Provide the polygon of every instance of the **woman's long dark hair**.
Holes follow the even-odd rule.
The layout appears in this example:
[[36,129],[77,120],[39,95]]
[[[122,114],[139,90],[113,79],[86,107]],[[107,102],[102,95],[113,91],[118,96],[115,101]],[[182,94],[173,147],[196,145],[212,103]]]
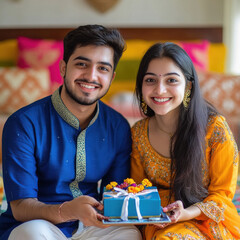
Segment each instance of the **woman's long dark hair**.
[[[205,101],[201,95],[197,73],[190,58],[184,50],[176,44],[167,42],[169,43],[157,43],[150,47],[143,57],[140,64],[137,77],[135,92],[139,103],[139,107],[141,108],[142,100],[142,85],[144,76],[147,71],[149,63],[154,59],[167,57],[174,61],[176,65],[180,68],[186,79],[186,84],[189,80],[192,84],[191,93],[190,97],[191,101],[186,109],[181,103],[177,129],[171,140],[170,154],[172,159],[171,164],[171,195],[174,195],[176,200],[181,200],[186,208],[187,207],[204,199],[208,193],[206,189],[203,185],[203,162],[205,155],[205,141],[206,129],[209,116],[217,114],[216,110]],[[154,115],[154,113],[148,106],[146,116],[150,117]]]

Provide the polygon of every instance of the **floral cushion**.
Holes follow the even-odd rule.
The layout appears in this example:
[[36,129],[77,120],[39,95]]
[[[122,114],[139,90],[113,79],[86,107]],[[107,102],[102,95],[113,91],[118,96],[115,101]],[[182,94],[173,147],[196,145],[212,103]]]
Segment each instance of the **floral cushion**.
[[203,96],[219,110],[219,111],[233,120],[239,121],[240,117],[240,77],[239,75],[219,74],[221,73],[205,72],[199,71],[198,73],[200,85],[202,92]]

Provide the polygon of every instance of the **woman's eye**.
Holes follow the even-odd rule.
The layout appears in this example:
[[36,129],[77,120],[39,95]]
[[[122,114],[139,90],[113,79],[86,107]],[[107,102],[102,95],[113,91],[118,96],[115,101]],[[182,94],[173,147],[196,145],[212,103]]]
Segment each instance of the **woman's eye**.
[[168,82],[172,83],[176,83],[177,81],[177,80],[173,78],[169,78],[171,79],[168,79]]
[[150,83],[155,82],[155,79],[151,78],[147,78],[146,77],[145,82]]

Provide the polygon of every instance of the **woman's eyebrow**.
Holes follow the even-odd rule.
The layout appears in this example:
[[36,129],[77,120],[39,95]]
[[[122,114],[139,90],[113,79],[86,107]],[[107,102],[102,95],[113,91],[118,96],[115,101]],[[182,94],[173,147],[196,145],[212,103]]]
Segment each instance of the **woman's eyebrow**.
[[179,74],[175,72],[171,72],[164,74],[158,74],[160,75],[150,72],[146,72],[145,75],[159,76],[165,76],[174,75],[181,76]]

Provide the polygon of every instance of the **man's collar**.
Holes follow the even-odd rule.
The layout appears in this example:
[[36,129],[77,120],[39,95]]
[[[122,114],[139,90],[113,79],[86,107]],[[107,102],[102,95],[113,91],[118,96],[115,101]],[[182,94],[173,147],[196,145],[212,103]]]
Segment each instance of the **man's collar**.
[[[65,121],[74,128],[79,129],[80,126],[78,118],[72,114],[64,104],[62,100],[60,95],[62,86],[61,88],[60,86],[52,95],[51,99],[52,101],[52,103],[55,109],[62,118]],[[96,120],[99,114],[99,102],[97,102],[97,107],[96,112],[94,116],[90,122],[88,126],[88,127],[93,124]]]

